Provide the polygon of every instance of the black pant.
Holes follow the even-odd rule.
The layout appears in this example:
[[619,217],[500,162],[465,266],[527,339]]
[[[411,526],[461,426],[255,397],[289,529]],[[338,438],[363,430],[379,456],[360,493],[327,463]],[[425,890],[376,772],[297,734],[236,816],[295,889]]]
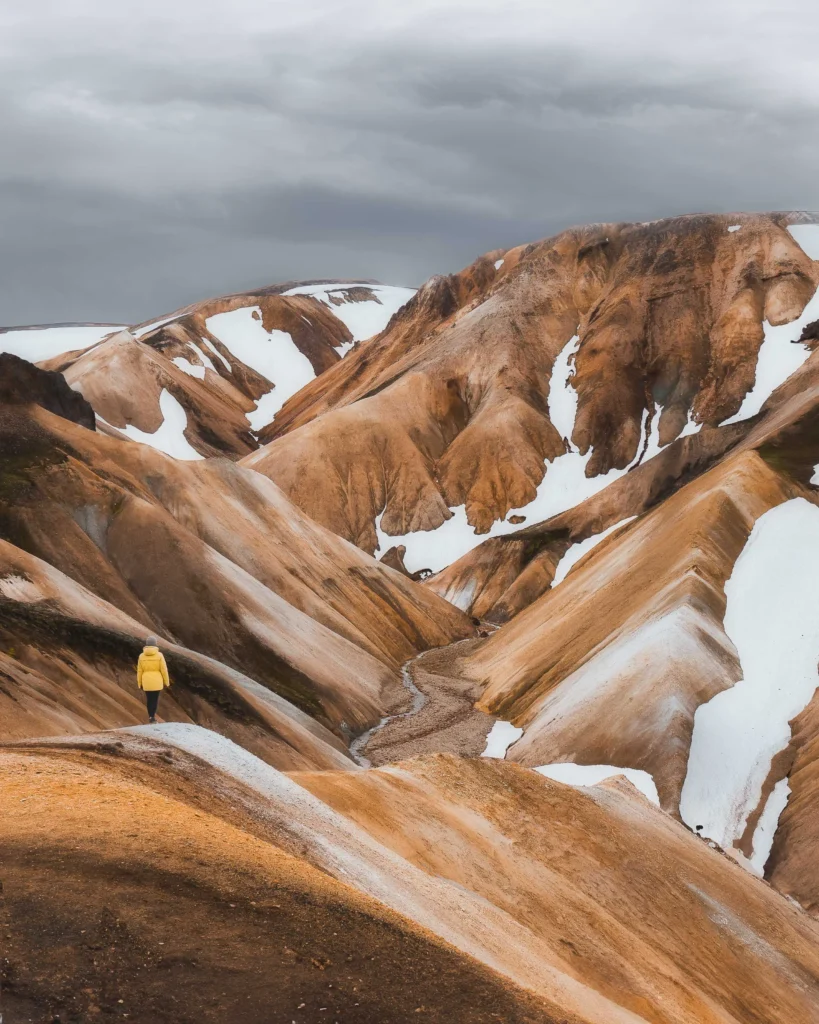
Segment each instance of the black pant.
[[149,690],[145,691],[146,703],[149,717],[155,717],[157,710],[158,702],[161,690]]

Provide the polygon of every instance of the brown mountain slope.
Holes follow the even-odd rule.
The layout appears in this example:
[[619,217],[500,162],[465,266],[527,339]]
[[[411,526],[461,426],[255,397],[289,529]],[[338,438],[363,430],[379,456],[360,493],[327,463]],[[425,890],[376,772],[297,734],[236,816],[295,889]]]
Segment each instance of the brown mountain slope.
[[568,761],[642,768],[653,776],[665,808],[676,810],[685,773],[694,714],[698,706],[741,677],[733,647],[721,628],[725,609],[724,586],[757,518],[766,510],[804,491],[795,482],[772,471],[756,454],[739,455],[689,485],[658,508],[604,542],[556,588],[533,603],[459,666],[463,674],[487,683],[480,706],[525,728],[525,736],[512,749],[509,756],[531,766]]
[[141,632],[153,631],[256,679],[345,736],[378,720],[384,687],[392,684],[400,664],[421,649],[467,635],[472,627],[459,611],[310,522],[267,480],[221,459],[205,463],[177,462],[147,447],[89,431],[32,405],[0,409],[0,536],[10,542],[5,570],[7,599],[37,604],[46,597],[27,598],[28,568],[14,568],[14,552],[23,549],[54,568],[141,625]]
[[682,437],[578,505],[539,524],[486,540],[430,579],[424,585],[472,614],[501,624],[549,590],[560,558],[574,546],[586,541],[595,545],[595,538],[659,504],[692,479],[697,478],[734,452],[760,450],[766,459],[808,487],[819,456],[819,437],[816,426],[819,409],[819,352],[813,351],[801,366],[765,401],[760,414],[748,420],[714,429],[706,427],[694,435]]
[[[35,1019],[238,1020],[390,1022],[413,1019],[631,1024],[811,1024],[819,1018],[819,773],[819,351],[819,225],[797,215],[737,216],[578,228],[539,244],[486,255],[461,274],[432,280],[378,332],[388,293],[383,285],[291,284],[203,304],[114,336],[61,364],[91,405],[58,375],[0,356],[0,646],[0,742],[0,852],[9,936],[13,1011]],[[134,683],[134,662],[147,632],[159,634],[174,681],[150,727]],[[168,921],[180,952],[166,954]]]
[[[348,319],[358,331],[385,325],[393,307],[411,295],[411,290],[339,283],[322,286],[280,286],[249,293],[205,300],[161,318],[123,330],[84,351],[67,352],[44,363],[45,368],[62,371],[71,385],[86,397],[105,424],[164,450],[162,434],[152,439],[169,418],[184,431],[183,458],[220,455],[241,456],[259,447],[254,433],[270,422],[277,410],[297,389],[336,364],[356,339],[344,320]],[[366,315],[362,318],[358,309],[366,307]]]
[[[816,466],[819,462],[817,365],[815,355],[779,393],[770,410],[723,461],[641,515],[647,493],[639,483],[652,469],[646,465],[574,510],[562,530],[559,518],[541,528],[523,531],[513,555],[523,562],[526,542],[534,548],[519,576],[495,556],[505,541],[489,541],[482,560],[480,548],[431,583],[432,588],[483,588],[491,601],[513,580],[490,614],[517,601],[516,617],[474,651],[461,656],[452,672],[485,687],[479,707],[524,729],[506,756],[532,766],[565,762],[624,766],[648,771],[656,784],[663,806],[675,813],[689,766],[689,749],[696,709],[744,677],[737,653],[725,629],[726,585],[762,513],[797,499],[819,505]],[[783,863],[807,857],[818,812],[812,779],[817,721],[808,709],[794,726],[793,754],[777,753],[745,832],[737,837],[737,848],[750,855],[750,837],[774,785],[792,770],[794,802],[787,805],[770,871],[790,891],[804,892],[807,906],[813,906],[817,873],[803,870],[788,884]],[[575,548],[569,538],[572,523],[624,524],[592,548],[550,592],[547,588],[563,556]],[[768,686],[781,689],[786,683],[772,676]],[[655,459],[658,464],[675,456],[671,451]],[[783,660],[794,641],[783,640]],[[698,437],[680,443],[695,447]],[[676,471],[675,486],[686,476]],[[551,576],[542,568],[549,558]],[[800,586],[796,573],[789,585]]]
[[785,766],[789,794],[787,804],[780,815],[766,872],[775,887],[793,898],[815,916],[819,916],[819,865],[816,854],[819,837],[819,690],[808,706],[791,724],[793,736],[788,761]]
[[[728,217],[700,216],[642,225],[601,225],[573,230],[514,252],[495,264],[487,256],[458,277],[425,285],[380,338],[304,391],[276,423],[277,438],[245,462],[273,478],[310,516],[371,552],[376,547],[375,519],[383,512],[380,529],[391,535],[438,528],[463,504],[467,521],[481,531],[551,488],[547,470],[572,444],[581,476],[596,477],[630,466],[652,442],[661,447],[701,424],[715,426],[736,413],[754,384],[757,356],[765,334],[762,321],[778,326],[797,319],[816,290],[817,269],[787,228],[786,216],[739,216],[739,231]],[[549,394],[553,370],[576,334],[578,338],[569,398],[576,395],[577,415],[561,413],[562,394]]]
[[[415,1012],[441,1020],[527,1019],[614,1024],[813,1020],[818,1010],[819,948],[815,923],[788,902],[645,802],[631,787],[616,784],[580,792],[511,764],[440,756],[367,773],[283,776],[222,740],[215,743],[201,731],[170,726],[75,741],[72,745],[3,752],[0,769],[13,813],[4,817],[0,832],[11,879],[13,956],[21,996],[44,1000],[18,949],[44,940],[45,915],[25,915],[33,891],[55,918],[90,993],[66,978],[66,954],[50,957],[48,967],[66,1000],[126,998],[84,958],[83,942],[104,943],[117,978],[132,978],[154,1000],[159,992],[123,951],[127,927],[130,948],[170,963],[186,998],[178,1019],[201,1005],[189,979],[202,975],[208,997],[223,999],[218,1009],[236,1015],[248,994],[255,1010],[256,970],[281,980],[280,991],[291,1020],[311,1022],[332,1011],[354,1021],[418,1019]],[[78,915],[71,886],[47,887],[49,872],[61,865],[85,896],[92,870],[118,894],[119,933],[99,910],[92,887],[89,911]],[[449,965],[434,987],[415,972],[423,962],[428,977]],[[228,954],[236,982],[220,987]],[[141,910],[131,897],[133,883],[143,883]],[[161,867],[146,875],[145,862],[159,852]],[[35,845],[42,853],[22,859],[17,851]],[[84,926],[91,940],[73,939]],[[130,828],[119,827],[126,809]]]
[[[92,732],[111,726],[134,725],[145,720],[142,697],[135,685],[135,665],[147,628],[39,559],[0,540],[0,700],[3,740]],[[229,736],[278,767],[353,767],[339,738],[294,705],[241,672],[180,645],[163,641],[173,685],[162,699],[162,718],[169,721],[196,722]],[[295,674],[278,666],[286,681]]]
[[[348,776],[337,773],[295,777],[305,786],[424,871],[470,889],[513,916],[544,942],[544,955],[638,1018],[655,1021],[769,1020],[785,1012],[815,1015],[814,995],[799,1004],[816,983],[808,978],[815,969],[816,933],[798,911],[789,922],[802,934],[808,959],[798,967],[785,961],[797,949],[780,929],[783,900],[722,856],[717,855],[646,801],[625,780],[579,791],[500,762],[439,756]],[[784,960],[769,944],[774,935],[790,949]],[[797,983],[790,995],[776,991],[787,976]]]
[[4,936],[3,1008],[9,1019],[73,1022],[124,1018],[142,1024],[187,1024],[232,1021],[284,1024],[332,1019],[361,1024],[426,1020],[445,1022],[536,1024],[571,1020],[566,1014],[553,1017],[544,1001],[525,992],[400,915],[271,843],[208,807],[196,785],[175,774],[171,755],[158,751],[143,761],[50,752],[38,754],[4,752],[0,757],[4,811],[0,828],[4,883],[0,911]]

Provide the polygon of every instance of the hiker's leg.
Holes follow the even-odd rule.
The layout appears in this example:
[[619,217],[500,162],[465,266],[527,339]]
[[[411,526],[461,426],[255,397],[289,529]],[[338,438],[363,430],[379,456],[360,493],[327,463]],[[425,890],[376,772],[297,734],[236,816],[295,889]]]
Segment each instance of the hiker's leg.
[[156,714],[159,695],[159,690],[155,691],[146,691],[146,702],[149,718],[154,718]]

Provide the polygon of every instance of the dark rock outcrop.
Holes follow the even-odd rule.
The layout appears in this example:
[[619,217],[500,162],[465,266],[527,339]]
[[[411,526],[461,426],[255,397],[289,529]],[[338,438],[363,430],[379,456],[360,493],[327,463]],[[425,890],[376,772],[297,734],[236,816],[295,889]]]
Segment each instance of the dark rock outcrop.
[[46,410],[92,431],[96,429],[94,412],[90,404],[78,393],[72,390],[62,375],[54,371],[44,370],[17,356],[9,353],[0,353],[0,404],[15,405],[37,404]]

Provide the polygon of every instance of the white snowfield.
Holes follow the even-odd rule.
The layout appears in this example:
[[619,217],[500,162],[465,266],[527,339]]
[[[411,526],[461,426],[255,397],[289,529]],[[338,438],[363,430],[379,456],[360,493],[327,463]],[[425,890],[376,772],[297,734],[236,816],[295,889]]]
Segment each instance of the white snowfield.
[[[144,432],[132,424],[122,428],[112,427],[119,433],[136,442],[145,444],[178,460],[187,461],[200,460],[204,457],[191,446],[184,434],[187,424],[187,415],[184,408],[179,402],[167,389],[163,389],[160,395],[159,404],[164,420],[155,433]],[[97,419],[109,426],[113,426],[98,416]]]
[[217,314],[206,319],[207,330],[215,337],[238,359],[270,382],[272,389],[258,400],[256,409],[247,416],[252,430],[257,432],[271,423],[286,401],[315,378],[315,372],[308,358],[298,349],[289,333],[280,330],[266,331],[263,325],[261,312],[258,306],[248,306]]
[[[749,815],[758,807],[774,756],[787,746],[791,738],[789,722],[808,705],[818,685],[819,626],[819,508],[801,497],[772,508],[758,519],[726,585],[727,607],[723,627],[738,651],[744,678],[697,709],[680,810],[686,824],[728,849],[744,834]],[[754,836],[752,864],[761,871],[767,859],[779,816],[787,800],[787,787],[775,788]]]
[[12,329],[0,332],[0,353],[11,353],[34,363],[45,361],[75,350],[84,350],[96,344],[109,335],[117,333],[125,328],[118,325],[70,325],[66,326],[48,326],[26,329]]
[[497,719],[494,723],[487,737],[486,746],[481,756],[486,757],[504,759],[508,749],[511,745],[523,736],[523,729],[515,726],[510,722]]
[[576,333],[566,344],[558,355],[553,367],[547,404],[551,422],[563,439],[570,444],[575,423],[578,405],[578,395],[570,381],[575,372],[574,361],[580,345],[579,337]]
[[577,787],[592,787],[610,778],[620,775],[624,776],[642,793],[656,805],[660,805],[657,789],[651,774],[642,770],[608,765],[582,765],[570,762],[564,762],[535,767],[535,771],[553,780]]
[[798,224],[789,226],[788,231],[809,258],[815,261],[819,259],[819,224]]
[[378,542],[374,557],[380,559],[392,546],[405,545],[404,565],[411,574],[426,568],[438,572],[470,551],[485,539],[486,535],[478,536],[467,520],[465,506],[461,505],[451,509],[454,516],[435,530],[411,532],[403,535],[388,535],[381,529],[382,511],[374,521]]
[[[451,508],[452,517],[435,530],[413,532],[398,536],[386,535],[381,528],[382,511],[375,524],[378,541],[375,557],[380,558],[391,547],[402,544],[407,548],[403,563],[411,574],[425,568],[437,573],[459,559],[488,538],[517,532],[521,527],[507,521],[511,515],[524,515],[527,525],[542,522],[577,505],[593,496],[640,464],[644,463],[662,451],[658,438],[658,424],[662,409],[658,406],[649,418],[649,412],[644,410],[642,422],[642,442],[632,463],[624,469],[612,469],[608,473],[589,478],[584,474],[593,451],[582,456],[571,441],[577,410],[577,395],[571,382],[579,339],[574,335],[555,360],[548,398],[549,417],[571,449],[546,465],[546,472],[534,499],[526,506],[511,511],[505,520],[495,520],[488,534],[478,535],[467,520],[465,506]],[[679,436],[697,432],[701,426],[690,419]]]
[[[344,323],[352,335],[353,342],[338,346],[336,350],[341,356],[347,353],[355,342],[366,340],[382,332],[393,315],[414,296],[416,289],[363,283],[355,284],[325,284],[301,285],[283,293],[287,296],[296,295],[308,295],[318,300],[330,310],[337,319]],[[376,299],[360,302],[350,300],[346,293],[352,288],[367,288],[375,295]],[[335,304],[339,299],[344,300],[339,304]]]

